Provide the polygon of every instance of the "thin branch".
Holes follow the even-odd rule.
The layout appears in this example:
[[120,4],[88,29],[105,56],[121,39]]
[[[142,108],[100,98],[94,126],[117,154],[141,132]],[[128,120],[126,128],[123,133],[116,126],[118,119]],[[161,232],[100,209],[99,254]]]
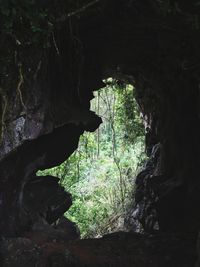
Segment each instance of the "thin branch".
[[21,103],[24,109],[26,110],[26,107],[23,100],[21,89],[22,83],[23,85],[24,80],[22,72],[22,66],[23,65],[19,64],[19,82],[17,87],[17,91],[19,95]]
[[[98,126],[97,133],[97,156],[99,159],[100,151],[100,129]],[[98,94],[97,98],[98,96],[98,101],[97,114],[101,113],[100,112],[100,93],[98,90]]]
[[5,127],[5,116],[7,108],[8,102],[6,97],[3,93],[3,89],[1,87],[0,90],[0,94],[2,95],[2,99],[4,103],[2,114],[1,121],[1,130],[0,128],[1,132],[0,139],[0,145],[3,139]]
[[61,55],[60,54],[57,43],[56,42],[54,32],[52,32],[52,37],[54,45],[57,55]]
[[68,19],[79,14],[84,12],[85,11],[89,8],[95,5],[102,0],[95,0],[91,2],[76,10],[64,15],[59,19],[58,18],[57,22],[63,22]]
[[34,80],[36,81],[38,73],[41,68],[42,61],[40,60],[37,66],[34,76]]

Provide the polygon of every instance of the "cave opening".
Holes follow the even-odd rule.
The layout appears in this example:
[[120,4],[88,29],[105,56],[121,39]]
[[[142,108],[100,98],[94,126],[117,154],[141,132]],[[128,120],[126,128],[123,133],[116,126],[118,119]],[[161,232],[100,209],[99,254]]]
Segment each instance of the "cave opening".
[[[199,205],[200,201],[200,159],[199,155],[200,117],[200,40],[199,36],[200,22],[200,1],[130,0],[125,1],[108,0],[56,1],[13,1],[3,1],[0,10],[1,17],[0,98],[0,241],[0,266],[85,266],[90,267],[95,266],[179,266],[183,267],[200,266],[200,248],[199,243],[200,221]],[[101,88],[102,79],[111,76],[134,81],[137,101],[145,118],[145,152],[149,158],[133,183],[134,168],[127,163],[132,157],[132,145],[136,143],[131,139],[137,124],[132,123],[126,112],[126,108],[113,110],[112,105],[108,105],[108,114],[109,120],[104,122],[99,130],[90,135],[84,131],[94,132],[102,121],[89,107],[94,89]],[[137,223],[142,227],[136,234],[134,226],[129,233],[119,231],[105,236],[127,221],[121,214],[126,209],[124,200],[130,191],[129,201],[135,200],[135,206],[131,214]],[[124,86],[120,78],[115,86],[108,80],[117,97],[107,92],[107,97],[97,90],[94,104],[96,113],[101,115],[101,96],[109,103],[117,102],[116,98],[128,99],[112,87],[127,87],[120,92],[129,92],[131,86]],[[119,220],[110,221],[112,214],[121,216]],[[76,222],[82,233],[81,241],[78,231],[72,221]],[[108,203],[114,203],[113,214]],[[67,210],[69,220],[62,216]],[[43,174],[36,175],[38,170],[45,170]],[[62,164],[55,168],[48,173],[47,169]],[[110,166],[109,171],[105,170],[106,165]],[[123,181],[131,181],[131,186]],[[110,167],[111,160],[115,168]],[[62,170],[67,172],[62,176]],[[101,189],[104,193],[101,199]]]
[[145,148],[145,138],[144,119],[136,100],[136,92],[134,86],[128,83],[122,82],[113,78],[109,78],[104,80],[105,87],[98,90],[94,91],[94,97],[91,101],[90,105],[90,109],[102,119],[102,123],[96,131],[92,132],[84,132],[80,138],[78,147],[70,157],[60,165],[50,169],[38,171],[38,176],[51,176],[60,178],[60,183],[72,196],[72,205],[69,210],[65,213],[65,217],[76,223],[80,231],[82,238],[97,238],[109,233],[120,231],[129,231],[132,226],[130,225],[129,216],[134,206],[134,189],[135,177],[144,164],[146,159]]

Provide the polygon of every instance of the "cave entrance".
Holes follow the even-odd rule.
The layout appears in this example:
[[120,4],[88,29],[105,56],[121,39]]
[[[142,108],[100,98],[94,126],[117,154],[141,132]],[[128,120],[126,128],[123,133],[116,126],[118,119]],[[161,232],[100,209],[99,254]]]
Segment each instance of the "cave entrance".
[[86,238],[88,237],[92,238],[99,237],[105,234],[116,231],[128,231],[126,223],[127,214],[133,205],[134,179],[138,171],[141,167],[145,159],[144,146],[144,129],[140,112],[135,97],[135,89],[132,85],[120,83],[114,79],[110,78],[105,81],[105,87],[99,90],[94,92],[94,98],[91,102],[91,110],[100,116],[103,122],[99,128],[93,133],[85,132],[80,138],[78,149],[61,165],[51,169],[39,172],[40,175],[52,175],[60,178],[60,182],[73,197],[73,204],[69,210],[65,215],[71,220],[77,223],[82,237]]

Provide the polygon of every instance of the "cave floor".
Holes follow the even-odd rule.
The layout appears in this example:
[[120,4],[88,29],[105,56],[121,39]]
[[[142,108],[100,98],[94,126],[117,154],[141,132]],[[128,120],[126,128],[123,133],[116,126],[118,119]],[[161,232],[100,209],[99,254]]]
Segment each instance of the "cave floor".
[[1,249],[3,253],[2,263],[0,266],[19,267],[25,266],[50,267],[62,267],[66,266],[75,267],[102,267],[106,266],[111,267],[127,267],[131,266],[142,267],[187,267],[194,266],[196,261],[196,243],[194,235],[184,234],[168,234],[146,235],[131,233],[119,232],[104,236],[103,238],[95,239],[84,239],[75,241],[65,242],[58,240],[47,241],[44,237],[45,234],[40,233],[24,238],[9,239],[2,241]]

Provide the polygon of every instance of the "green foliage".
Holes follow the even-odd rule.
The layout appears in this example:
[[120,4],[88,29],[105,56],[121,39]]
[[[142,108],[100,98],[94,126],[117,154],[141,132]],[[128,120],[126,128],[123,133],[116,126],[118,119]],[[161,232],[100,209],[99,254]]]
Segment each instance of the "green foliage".
[[91,104],[92,109],[102,117],[103,123],[95,133],[86,133],[80,138],[79,147],[70,158],[58,167],[48,170],[42,173],[48,173],[60,177],[62,185],[73,195],[73,205],[65,215],[77,223],[80,228],[83,237],[90,237],[99,236],[119,228],[119,219],[123,220],[132,201],[134,178],[138,169],[145,158],[144,152],[144,135],[137,105],[134,98],[134,89],[130,84],[121,89],[114,81],[113,86],[109,85],[96,93],[96,97]]
[[133,143],[137,142],[138,138],[139,137],[144,136],[144,129],[139,112],[137,103],[135,97],[135,91],[131,85],[126,85],[122,91],[119,87],[117,88],[118,92],[118,96],[117,111],[118,115],[117,118],[119,121],[119,125],[121,125],[123,129],[124,133],[124,137],[127,142],[132,143]]

